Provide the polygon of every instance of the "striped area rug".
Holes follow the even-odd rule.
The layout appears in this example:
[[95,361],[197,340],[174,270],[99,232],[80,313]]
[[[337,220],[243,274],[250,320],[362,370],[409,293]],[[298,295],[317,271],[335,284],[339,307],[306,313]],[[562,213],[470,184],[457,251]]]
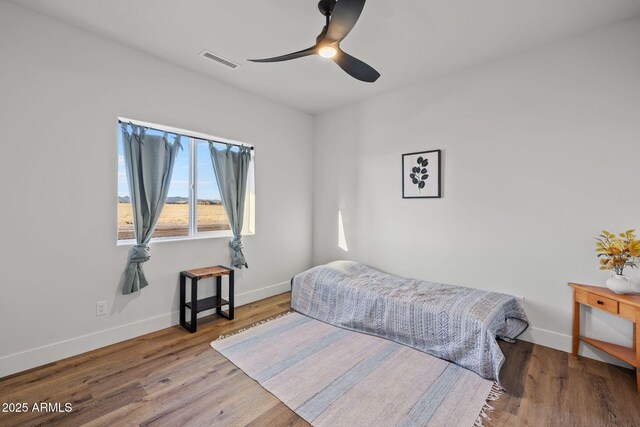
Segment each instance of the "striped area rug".
[[210,343],[214,348],[312,425],[317,426],[462,426],[467,427],[481,425],[488,409],[487,400],[497,400],[498,394],[492,382],[458,366],[397,343],[376,337],[339,328],[297,313],[292,313]]

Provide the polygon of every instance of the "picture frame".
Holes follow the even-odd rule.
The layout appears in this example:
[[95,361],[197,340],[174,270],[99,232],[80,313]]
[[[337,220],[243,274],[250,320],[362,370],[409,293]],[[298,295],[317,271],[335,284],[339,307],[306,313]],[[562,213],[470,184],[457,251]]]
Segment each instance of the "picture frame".
[[441,150],[431,150],[402,154],[402,199],[431,198],[442,198],[441,183],[442,168],[441,161]]

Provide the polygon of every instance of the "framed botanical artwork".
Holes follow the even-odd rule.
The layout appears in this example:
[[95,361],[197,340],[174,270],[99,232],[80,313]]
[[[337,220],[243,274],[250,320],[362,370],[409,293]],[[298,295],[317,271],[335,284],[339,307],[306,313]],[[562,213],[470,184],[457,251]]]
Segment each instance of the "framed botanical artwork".
[[403,154],[402,157],[402,198],[441,198],[441,150],[433,150]]

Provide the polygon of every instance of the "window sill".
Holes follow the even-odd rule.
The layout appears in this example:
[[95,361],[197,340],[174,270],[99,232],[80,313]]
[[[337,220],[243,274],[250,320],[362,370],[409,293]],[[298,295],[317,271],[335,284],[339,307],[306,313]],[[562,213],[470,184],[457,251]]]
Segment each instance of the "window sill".
[[[193,236],[168,237],[156,238],[152,238],[150,244],[173,242],[187,241],[196,240],[211,239],[222,238],[230,238],[234,235],[229,231],[223,231],[217,232],[201,233],[197,235]],[[117,247],[124,246],[132,246],[136,245],[136,241],[133,239],[128,240],[117,240]],[[250,236],[255,235],[255,232],[250,232],[242,233],[242,237]]]

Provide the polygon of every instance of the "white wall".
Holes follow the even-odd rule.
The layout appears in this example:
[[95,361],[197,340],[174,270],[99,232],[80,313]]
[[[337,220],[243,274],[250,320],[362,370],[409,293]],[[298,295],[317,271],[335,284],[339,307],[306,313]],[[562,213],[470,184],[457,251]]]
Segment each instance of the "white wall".
[[[116,247],[117,121],[119,115],[239,140],[256,145],[256,235],[245,237],[245,252],[250,268],[237,274],[236,288],[241,304],[288,290],[289,278],[311,265],[312,181],[307,169],[312,160],[313,117],[257,97],[6,2],[0,0],[0,116],[2,204],[0,227],[0,265],[2,293],[0,300],[0,377],[5,375],[177,323],[179,270],[229,262],[227,238],[152,244],[152,259],[143,266],[151,285],[137,295],[121,296],[121,280],[129,247]],[[97,300],[109,302],[109,314],[99,318],[95,314]]]
[[[121,283],[128,247],[116,247],[116,119],[120,115],[245,141],[256,146],[257,234],[244,239],[250,269],[238,273],[237,290],[241,304],[287,290],[289,277],[311,265],[316,264],[347,257],[397,274],[523,295],[533,327],[524,338],[565,350],[569,348],[571,293],[565,282],[603,283],[607,274],[597,271],[592,238],[602,226],[615,230],[639,226],[640,203],[636,189],[640,174],[640,19],[400,90],[313,118],[0,0],[0,176],[3,200],[0,224],[0,286],[0,377],[9,374],[177,323],[177,274],[182,269],[229,262],[226,238],[152,244],[152,259],[143,267],[152,285],[136,295],[121,296]],[[401,153],[439,148],[444,150],[444,199],[403,200],[400,193]],[[608,315],[586,312],[587,333],[629,345],[631,325]],[[338,248],[338,210],[342,210],[348,253]],[[95,302],[105,300],[110,304],[108,316],[95,317]],[[313,161],[313,181],[307,170]]]
[[[319,115],[315,121],[314,182],[314,264],[340,259],[353,259],[396,274],[524,296],[532,327],[524,338],[565,350],[570,350],[572,295],[567,281],[603,284],[608,274],[598,271],[593,239],[601,228],[620,230],[640,226],[640,200],[637,189],[640,178],[640,20],[636,19],[578,37],[373,98],[355,105]],[[405,200],[401,198],[401,154],[432,149],[443,149],[443,199]],[[631,345],[631,324],[603,313],[585,313],[587,333],[623,344]],[[343,217],[348,253],[338,248],[338,210]]]

